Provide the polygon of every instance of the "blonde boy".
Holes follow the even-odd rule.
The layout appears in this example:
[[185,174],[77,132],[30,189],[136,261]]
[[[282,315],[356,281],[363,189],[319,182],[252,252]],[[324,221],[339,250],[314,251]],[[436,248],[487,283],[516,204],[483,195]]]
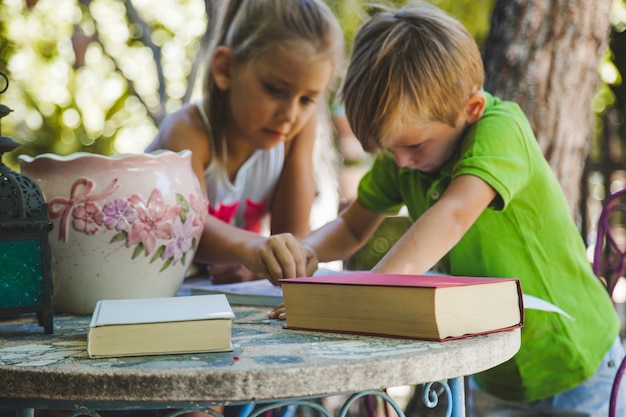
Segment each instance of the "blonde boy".
[[[562,190],[541,152],[527,119],[515,103],[503,101],[482,90],[484,73],[480,54],[475,42],[462,25],[433,6],[422,4],[380,13],[364,24],[357,35],[343,90],[347,118],[366,151],[379,153],[372,167],[359,184],[358,199],[335,220],[305,238],[302,243],[311,246],[321,262],[346,258],[365,243],[386,215],[395,214],[405,204],[414,224],[374,268],[372,272],[420,274],[434,267],[451,275],[514,277],[521,279],[523,292],[551,302],[575,318],[538,310],[526,310],[526,324],[522,331],[522,348],[514,358],[473,378],[490,409],[514,409],[523,415],[537,415],[544,411],[575,412],[594,417],[606,416],[612,379],[624,353],[618,338],[619,322],[607,292],[589,267],[582,238],[571,218]],[[270,317],[285,317],[284,307],[273,310]],[[477,415],[494,415],[484,409]]]

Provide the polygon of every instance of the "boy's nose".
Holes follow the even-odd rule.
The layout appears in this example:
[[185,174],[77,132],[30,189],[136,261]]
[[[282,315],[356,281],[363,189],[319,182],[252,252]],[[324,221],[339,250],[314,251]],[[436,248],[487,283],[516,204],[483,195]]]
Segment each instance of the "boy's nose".
[[398,166],[401,167],[408,167],[410,164],[411,160],[410,156],[401,152],[395,151],[394,153],[393,151],[395,161]]

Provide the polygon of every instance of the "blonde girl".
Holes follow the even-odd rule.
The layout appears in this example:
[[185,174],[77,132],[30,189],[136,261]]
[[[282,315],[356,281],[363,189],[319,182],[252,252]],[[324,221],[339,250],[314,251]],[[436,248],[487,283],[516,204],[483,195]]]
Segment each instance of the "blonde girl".
[[[227,5],[207,69],[203,101],[183,107],[165,119],[154,142],[147,149],[191,150],[193,169],[207,191],[210,214],[197,251],[196,261],[211,265],[212,275],[228,280],[248,280],[263,276],[273,279],[311,274],[317,265],[315,255],[297,242],[309,232],[309,217],[315,194],[313,170],[313,150],[320,109],[327,105],[327,93],[341,62],[343,51],[343,36],[339,24],[330,9],[320,0],[234,0]],[[263,220],[269,215],[270,237],[261,235]]]

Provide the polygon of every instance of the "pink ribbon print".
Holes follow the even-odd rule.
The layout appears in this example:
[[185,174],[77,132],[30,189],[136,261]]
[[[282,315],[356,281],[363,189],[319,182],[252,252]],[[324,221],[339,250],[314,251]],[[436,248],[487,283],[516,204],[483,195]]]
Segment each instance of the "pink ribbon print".
[[68,221],[70,216],[76,207],[106,198],[115,192],[119,188],[117,177],[100,193],[91,194],[94,187],[94,182],[86,178],[81,178],[76,180],[72,186],[69,199],[58,197],[49,201],[49,215],[54,219],[61,218],[60,222],[59,239],[63,241],[67,241],[68,225]]

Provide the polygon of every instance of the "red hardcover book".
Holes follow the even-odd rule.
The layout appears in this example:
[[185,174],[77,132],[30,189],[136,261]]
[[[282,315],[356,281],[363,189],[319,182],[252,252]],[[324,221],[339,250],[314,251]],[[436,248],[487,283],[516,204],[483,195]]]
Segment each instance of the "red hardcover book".
[[462,277],[458,276],[379,274],[364,272],[356,272],[315,277],[280,279],[287,316],[286,327],[292,329],[353,333],[442,341],[522,327],[524,321],[522,292],[519,280],[514,278]]

